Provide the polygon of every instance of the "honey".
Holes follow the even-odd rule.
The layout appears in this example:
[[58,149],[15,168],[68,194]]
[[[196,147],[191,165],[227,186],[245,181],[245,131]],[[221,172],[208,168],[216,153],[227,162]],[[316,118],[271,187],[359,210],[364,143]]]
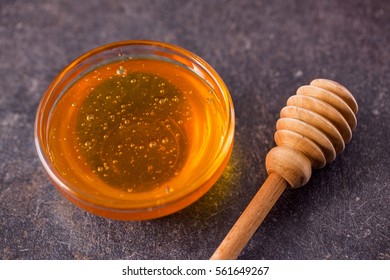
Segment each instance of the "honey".
[[[58,96],[50,102],[54,105],[46,114],[47,122],[43,132],[44,151],[46,155],[44,165],[61,192],[72,201],[83,208],[96,214],[119,219],[142,219],[158,217],[174,212],[188,205],[205,193],[219,177],[227,163],[232,147],[232,135],[231,112],[225,101],[226,97],[213,80],[208,78],[207,71],[196,73],[200,68],[192,68],[182,62],[164,57],[141,55],[125,55],[121,54],[98,63],[84,72],[69,75],[69,80],[58,87]],[[50,168],[46,167],[45,162],[50,162]],[[227,138],[231,144],[226,146]]]

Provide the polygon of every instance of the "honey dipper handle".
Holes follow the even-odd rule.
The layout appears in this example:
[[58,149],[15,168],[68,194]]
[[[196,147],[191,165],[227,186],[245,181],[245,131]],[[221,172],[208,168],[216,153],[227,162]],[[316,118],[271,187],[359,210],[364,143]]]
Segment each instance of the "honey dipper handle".
[[270,173],[268,177],[260,189],[224,239],[210,259],[213,260],[221,260],[236,259],[257,229],[263,221],[266,216],[276,202],[287,186],[287,182],[282,177],[275,173]]

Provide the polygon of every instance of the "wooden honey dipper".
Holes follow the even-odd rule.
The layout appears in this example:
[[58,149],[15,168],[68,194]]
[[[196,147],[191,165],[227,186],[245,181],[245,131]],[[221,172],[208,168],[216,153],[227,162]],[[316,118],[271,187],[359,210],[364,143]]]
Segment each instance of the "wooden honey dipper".
[[291,96],[287,102],[287,106],[282,109],[276,125],[276,131],[274,138],[277,145],[266,155],[266,166],[268,177],[260,189],[214,253],[210,259],[236,259],[282,193],[288,187],[295,188],[305,185],[311,176],[312,168],[321,168],[327,163],[334,160],[337,154],[342,152],[352,136],[352,131],[357,125],[356,115],[358,107],[353,95],[343,86],[333,81],[324,79],[315,79],[308,85],[303,86],[298,89],[296,95]]

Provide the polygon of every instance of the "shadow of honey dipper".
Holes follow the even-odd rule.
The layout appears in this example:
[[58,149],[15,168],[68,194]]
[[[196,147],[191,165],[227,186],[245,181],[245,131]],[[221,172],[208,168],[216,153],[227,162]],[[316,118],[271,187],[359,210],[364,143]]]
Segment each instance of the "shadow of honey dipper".
[[287,106],[280,111],[280,118],[277,122],[274,138],[277,145],[266,155],[266,166],[268,177],[260,189],[214,253],[210,259],[236,259],[282,193],[288,187],[295,188],[305,185],[311,177],[312,168],[321,168],[327,163],[333,161],[337,155],[343,151],[347,142],[351,141],[352,131],[357,125],[356,114],[358,110],[358,106],[352,94],[343,86],[333,81],[324,79],[315,79],[308,85],[303,86],[298,89],[296,95],[291,96],[287,101]]

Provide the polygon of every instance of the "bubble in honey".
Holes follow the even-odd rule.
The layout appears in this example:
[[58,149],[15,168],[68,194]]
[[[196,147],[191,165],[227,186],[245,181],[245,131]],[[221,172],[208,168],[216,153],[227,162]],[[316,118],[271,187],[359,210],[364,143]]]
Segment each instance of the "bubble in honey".
[[173,99],[172,97],[172,101],[176,102],[177,104],[180,100],[176,95]]
[[121,64],[121,67],[120,65],[116,72],[117,74],[118,75],[124,77],[128,74],[127,73],[126,69],[124,69],[124,68]]
[[88,147],[91,146],[92,142],[90,141],[86,141],[84,144],[84,146]]
[[150,141],[149,143],[149,147],[152,148],[156,147],[157,146],[157,142],[155,141]]
[[95,118],[93,114],[90,114],[86,116],[86,120],[88,121],[91,121]]

